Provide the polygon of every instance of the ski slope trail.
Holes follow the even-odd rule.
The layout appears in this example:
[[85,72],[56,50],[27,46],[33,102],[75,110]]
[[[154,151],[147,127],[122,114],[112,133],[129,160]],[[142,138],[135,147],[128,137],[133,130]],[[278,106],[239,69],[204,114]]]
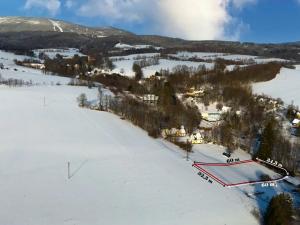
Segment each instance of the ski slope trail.
[[64,32],[64,31],[60,25],[59,22],[55,21],[49,19],[50,23],[52,23],[54,31]]
[[[140,129],[112,114],[79,108],[75,99],[81,92],[86,92],[89,100],[98,97],[94,90],[62,86],[44,86],[13,88],[0,86],[0,133],[1,146],[0,151],[0,224],[17,225],[21,224],[36,225],[81,225],[92,224],[133,225],[196,225],[200,224],[219,225],[252,225],[258,223],[251,214],[248,201],[241,192],[205,182],[196,174],[196,170],[191,166],[192,162],[188,162],[179,155],[172,151],[172,145],[164,146],[161,140],[154,140]],[[67,178],[67,165],[70,161],[71,179]]]

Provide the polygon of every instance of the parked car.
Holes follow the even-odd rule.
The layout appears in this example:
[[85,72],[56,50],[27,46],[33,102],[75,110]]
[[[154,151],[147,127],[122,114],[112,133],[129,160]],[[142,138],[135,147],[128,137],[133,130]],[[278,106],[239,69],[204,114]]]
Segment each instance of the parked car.
[[231,156],[231,153],[227,152],[223,152],[223,155],[227,157],[228,158],[232,157]]

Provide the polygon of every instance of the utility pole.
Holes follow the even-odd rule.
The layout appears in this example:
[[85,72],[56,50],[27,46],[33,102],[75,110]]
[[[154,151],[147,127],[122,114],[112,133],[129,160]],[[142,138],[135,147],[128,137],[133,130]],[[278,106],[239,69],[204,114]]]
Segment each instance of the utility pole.
[[46,105],[46,97],[44,95],[44,108]]
[[189,143],[187,139],[186,142],[186,160],[189,161],[189,150],[188,147],[189,149],[188,145]]
[[72,178],[71,177],[70,172],[70,162],[67,163],[68,175],[68,179]]

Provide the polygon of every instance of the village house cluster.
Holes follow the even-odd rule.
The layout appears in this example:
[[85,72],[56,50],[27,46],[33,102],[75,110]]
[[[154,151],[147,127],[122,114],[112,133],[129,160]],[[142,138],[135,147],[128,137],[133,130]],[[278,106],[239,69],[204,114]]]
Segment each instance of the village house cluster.
[[183,125],[179,128],[174,128],[162,129],[161,134],[162,138],[172,138],[178,141],[183,142],[187,141],[192,144],[202,144],[210,142],[212,139],[213,133],[213,129],[219,126],[222,121],[222,114],[226,113],[226,112],[230,111],[230,107],[224,106],[218,107],[218,103],[214,103],[206,106],[201,102],[201,98],[203,98],[205,94],[205,90],[210,88],[208,87],[204,88],[190,88],[184,93],[180,96],[181,100],[187,105],[196,106],[201,114],[202,118],[201,122],[197,125],[197,129],[192,132],[188,134]]
[[275,112],[276,111],[280,110],[284,108],[283,103],[281,99],[273,99],[267,96],[257,95],[259,96],[255,96],[255,100],[261,105],[266,107],[267,109]]
[[197,129],[189,135],[186,131],[183,125],[179,129],[175,128],[167,129],[162,129],[161,134],[162,137],[165,138],[174,138],[181,142],[188,142],[192,144],[203,144],[204,142],[204,137],[201,132],[201,131]]

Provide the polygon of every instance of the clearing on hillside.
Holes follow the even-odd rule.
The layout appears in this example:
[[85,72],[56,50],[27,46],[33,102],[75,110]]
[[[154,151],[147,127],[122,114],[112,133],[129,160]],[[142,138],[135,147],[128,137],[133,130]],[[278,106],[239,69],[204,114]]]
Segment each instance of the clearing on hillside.
[[247,160],[243,161],[239,161],[232,163],[204,163],[196,162],[192,165],[199,170],[201,175],[204,174],[214,180],[218,183],[225,187],[235,187],[244,185],[257,184],[267,182],[275,182],[283,179],[286,177],[281,175],[274,172],[270,172],[270,170],[266,171],[266,167],[263,166],[255,161],[251,160]]

